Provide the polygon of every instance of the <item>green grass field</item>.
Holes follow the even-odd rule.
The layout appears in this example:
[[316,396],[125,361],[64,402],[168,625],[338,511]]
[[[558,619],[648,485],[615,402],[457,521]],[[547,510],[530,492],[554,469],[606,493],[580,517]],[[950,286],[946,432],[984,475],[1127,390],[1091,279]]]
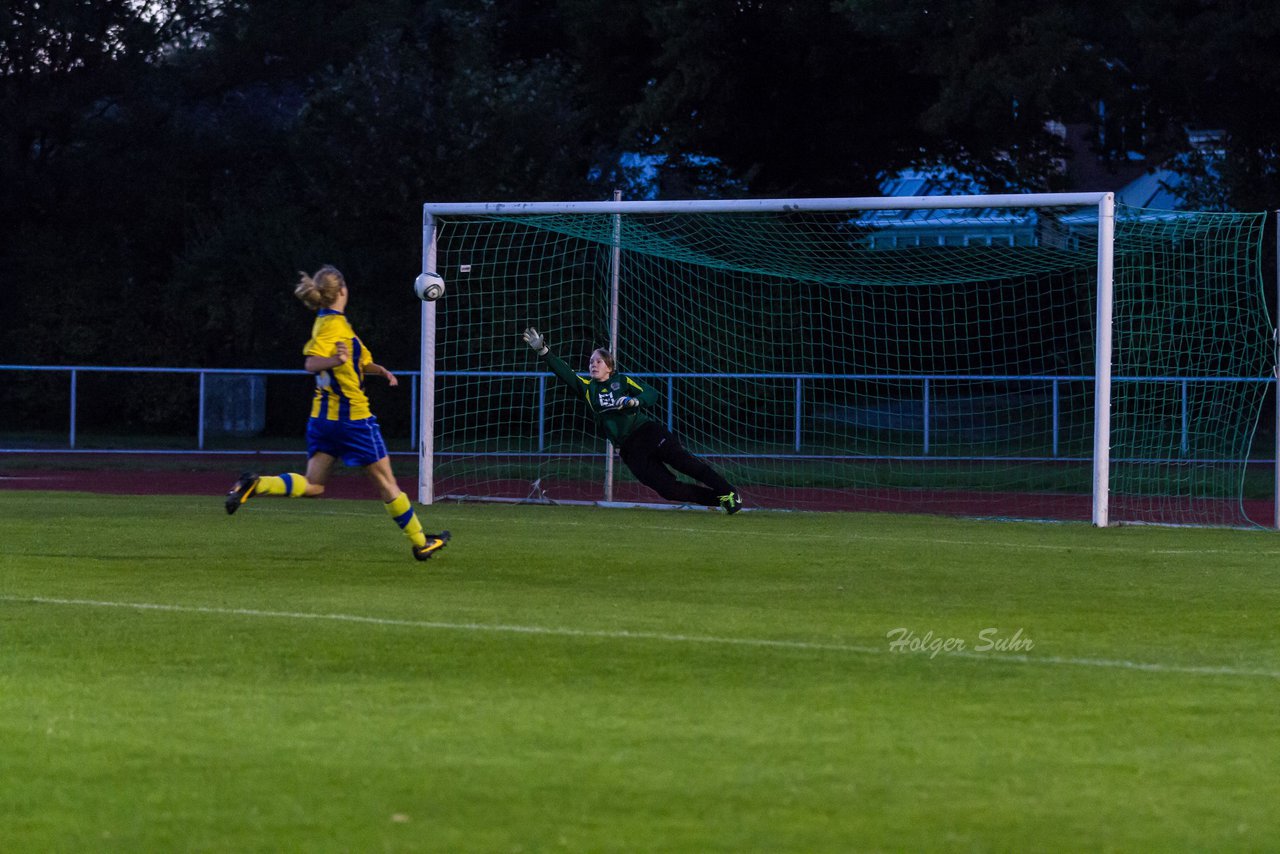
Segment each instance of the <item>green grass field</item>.
[[[534,506],[441,506],[427,511],[427,528],[450,527],[455,540],[435,561],[419,565],[377,502],[257,500],[229,519],[218,497],[127,497],[0,491],[0,851],[1046,851],[1267,850],[1278,837],[1280,539],[1267,532],[1023,524],[871,515],[675,512]],[[891,648],[897,628],[912,631],[924,649]],[[991,636],[1031,647],[980,650]],[[952,639],[966,646],[932,654],[931,642]]]

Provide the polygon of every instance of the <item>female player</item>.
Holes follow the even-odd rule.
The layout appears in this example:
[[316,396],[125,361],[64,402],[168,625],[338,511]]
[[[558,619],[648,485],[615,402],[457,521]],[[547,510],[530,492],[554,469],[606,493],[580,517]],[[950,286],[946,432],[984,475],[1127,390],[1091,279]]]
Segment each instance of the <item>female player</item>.
[[316,387],[306,434],[308,458],[306,474],[286,473],[271,477],[244,473],[226,496],[226,512],[233,515],[249,498],[262,496],[315,497],[322,495],[336,458],[349,466],[360,466],[377,489],[386,510],[412,544],[413,557],[425,561],[448,543],[451,533],[425,534],[407,496],[397,487],[381,432],[364,390],[366,375],[384,376],[392,388],[399,384],[393,373],[375,362],[343,314],[350,295],[342,272],[327,264],[312,276],[302,274],[294,294],[317,314],[310,340],[304,345],[305,369],[316,376]]
[[[595,349],[589,360],[589,380],[581,378],[562,360],[550,352],[544,336],[530,327],[522,335],[523,340],[547,363],[556,376],[577,393],[583,394],[602,435],[620,449],[621,458],[637,479],[667,500],[722,508],[731,515],[741,509],[742,503],[735,489],[707,463],[685,450],[674,435],[647,412],[659,401],[657,391],[633,378],[616,372],[613,356],[607,350]],[[693,484],[679,480],[667,466],[700,482]]]

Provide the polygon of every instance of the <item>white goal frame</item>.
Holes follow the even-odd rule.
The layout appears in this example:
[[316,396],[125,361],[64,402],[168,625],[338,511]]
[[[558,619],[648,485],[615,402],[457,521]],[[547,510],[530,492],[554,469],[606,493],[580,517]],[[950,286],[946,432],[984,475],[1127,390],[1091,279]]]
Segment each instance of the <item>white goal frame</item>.
[[[1094,378],[1095,403],[1092,472],[1092,523],[1100,528],[1109,525],[1109,495],[1112,341],[1112,319],[1114,292],[1115,193],[1109,192],[1084,193],[777,199],[651,201],[430,203],[423,205],[422,272],[436,270],[436,218],[440,216],[484,215],[694,213],[811,212],[983,208],[1096,207],[1098,216],[1096,332]],[[435,361],[437,302],[423,302],[421,312],[418,502],[429,505],[434,502]]]

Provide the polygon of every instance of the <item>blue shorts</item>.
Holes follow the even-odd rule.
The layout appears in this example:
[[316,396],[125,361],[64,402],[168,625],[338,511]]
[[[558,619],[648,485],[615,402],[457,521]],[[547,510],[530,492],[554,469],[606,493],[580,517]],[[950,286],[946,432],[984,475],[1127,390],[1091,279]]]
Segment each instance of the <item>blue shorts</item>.
[[306,434],[308,460],[319,452],[341,459],[345,465],[363,467],[375,463],[388,455],[376,418],[372,417],[352,421],[330,420],[319,418],[309,418]]

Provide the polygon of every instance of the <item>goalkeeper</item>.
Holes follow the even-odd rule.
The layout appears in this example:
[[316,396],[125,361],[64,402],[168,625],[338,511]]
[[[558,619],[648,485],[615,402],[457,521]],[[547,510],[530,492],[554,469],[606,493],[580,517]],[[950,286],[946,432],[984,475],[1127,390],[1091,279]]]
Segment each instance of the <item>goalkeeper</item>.
[[[685,450],[673,434],[648,413],[659,399],[656,391],[633,378],[616,372],[614,358],[608,350],[598,349],[591,354],[588,369],[590,379],[581,378],[562,360],[550,352],[544,336],[530,327],[522,335],[523,340],[544,360],[559,379],[577,393],[583,394],[601,434],[619,448],[622,460],[638,480],[669,501],[719,507],[731,514],[741,509],[742,503],[735,489],[706,462]],[[689,483],[676,478],[671,468],[701,483]]]

